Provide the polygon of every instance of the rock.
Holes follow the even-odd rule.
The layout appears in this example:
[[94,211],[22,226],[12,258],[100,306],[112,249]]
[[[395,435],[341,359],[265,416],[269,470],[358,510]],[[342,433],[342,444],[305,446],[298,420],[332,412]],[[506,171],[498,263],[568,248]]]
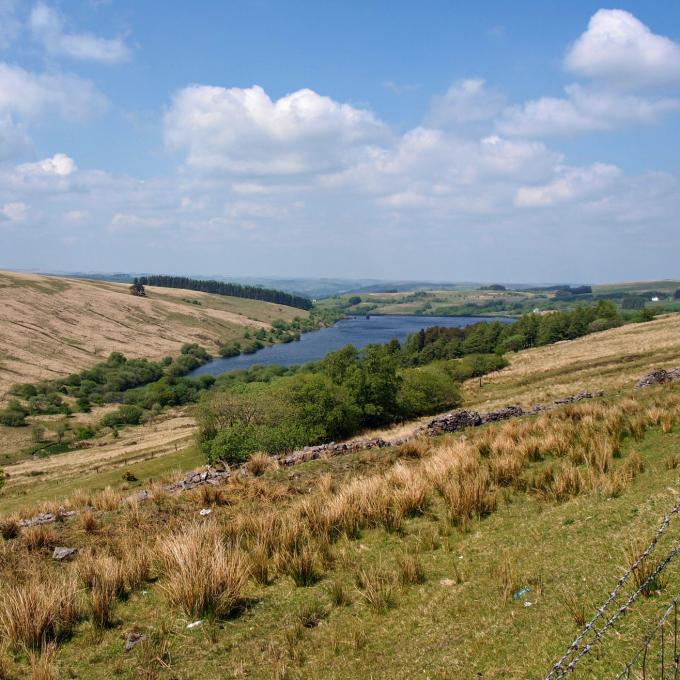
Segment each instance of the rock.
[[481,419],[482,424],[492,422],[509,419],[517,417],[521,417],[524,413],[523,409],[519,406],[508,406],[495,411],[492,411],[485,414],[482,414]]
[[667,372],[665,369],[657,369],[640,379],[635,385],[635,390],[669,382],[680,377],[680,368],[678,368]]
[[212,510],[208,508],[204,508],[199,511],[199,515],[203,517],[205,517],[211,514]]
[[433,419],[426,425],[430,433],[453,432],[469,427],[474,427],[482,424],[482,416],[476,411],[459,410]]
[[129,632],[126,637],[125,642],[125,651],[128,652],[132,650],[136,645],[145,640],[147,636],[141,633],[137,632]]
[[456,581],[452,579],[446,578],[440,580],[440,585],[444,587],[451,587],[456,585]]
[[71,559],[78,551],[74,548],[59,546],[61,547],[55,547],[52,555],[52,559],[59,561],[65,561]]

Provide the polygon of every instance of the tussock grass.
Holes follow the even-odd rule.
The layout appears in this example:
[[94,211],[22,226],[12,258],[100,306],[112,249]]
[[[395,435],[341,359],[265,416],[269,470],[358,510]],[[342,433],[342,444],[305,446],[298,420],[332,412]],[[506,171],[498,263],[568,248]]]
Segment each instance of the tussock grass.
[[397,585],[397,580],[396,575],[392,572],[387,571],[381,567],[371,567],[367,568],[360,568],[356,573],[356,581],[357,589],[362,598],[374,609],[380,611],[384,611],[396,605]]
[[162,588],[170,604],[184,612],[190,618],[208,617],[221,618],[230,614],[242,600],[248,577],[247,561],[238,549],[226,549],[217,525],[210,523],[193,523],[180,532],[160,540],[158,550],[163,576]]
[[47,582],[35,576],[24,582],[1,589],[0,596],[0,630],[2,637],[15,649],[37,651],[43,648],[50,642],[59,642],[70,635],[79,617],[75,582],[71,579],[62,579],[55,582]]
[[257,452],[250,457],[246,464],[247,469],[253,476],[259,476],[265,473],[270,468],[275,465],[275,460],[265,453]]
[[5,540],[11,540],[17,538],[21,532],[21,527],[16,517],[11,516],[4,518],[0,518],[0,536]]
[[56,535],[54,529],[47,525],[34,525],[24,529],[21,534],[21,540],[29,551],[48,551],[56,545]]

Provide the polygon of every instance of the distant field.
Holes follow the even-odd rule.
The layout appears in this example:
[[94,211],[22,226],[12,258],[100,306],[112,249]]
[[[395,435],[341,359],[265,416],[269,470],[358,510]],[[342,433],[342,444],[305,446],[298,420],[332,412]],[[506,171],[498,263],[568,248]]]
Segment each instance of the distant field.
[[128,285],[80,279],[0,272],[0,401],[12,382],[30,382],[61,377],[99,362],[112,351],[120,351],[130,357],[160,358],[169,354],[177,354],[183,343],[195,342],[214,352],[219,344],[240,339],[248,328],[268,327],[275,318],[290,322],[295,316],[306,317],[308,312],[280,305],[246,299],[217,296],[191,291],[148,287],[146,299],[129,295]]
[[649,291],[655,291],[664,292],[671,294],[680,288],[680,280],[660,280],[656,281],[619,283],[592,285],[594,294],[609,293],[630,293],[634,294]]

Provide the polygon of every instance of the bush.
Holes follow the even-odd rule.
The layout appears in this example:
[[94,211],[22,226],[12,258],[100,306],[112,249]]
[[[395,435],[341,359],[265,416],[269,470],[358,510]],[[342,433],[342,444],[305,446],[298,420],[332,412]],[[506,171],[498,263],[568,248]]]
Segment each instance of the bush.
[[16,411],[7,409],[0,412],[0,424],[10,427],[20,427],[28,425],[25,419],[26,413],[22,411]]
[[21,383],[23,384],[15,384],[10,388],[9,393],[15,396],[25,399],[29,399],[29,398],[37,395],[37,390],[35,386],[31,384]]
[[227,346],[221,346],[219,349],[219,353],[222,358],[228,358],[240,355],[241,351],[240,347],[235,344]]
[[405,418],[417,417],[425,414],[438,412],[458,406],[462,400],[457,384],[453,381],[441,366],[432,365],[426,367],[403,370],[401,374],[402,380],[398,394],[398,406],[401,416]]
[[616,327],[621,324],[617,320],[603,318],[599,318],[592,321],[589,325],[589,332],[594,333],[603,331]]
[[117,410],[104,416],[101,420],[101,425],[107,427],[115,428],[116,426],[129,424],[130,425],[138,425],[141,421],[142,416],[144,412],[141,407],[131,404],[125,404],[120,406]]

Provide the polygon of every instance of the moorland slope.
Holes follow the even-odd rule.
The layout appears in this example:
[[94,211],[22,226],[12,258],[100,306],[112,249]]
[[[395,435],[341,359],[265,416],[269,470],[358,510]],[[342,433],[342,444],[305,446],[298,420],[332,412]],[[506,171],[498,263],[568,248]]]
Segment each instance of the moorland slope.
[[213,353],[220,344],[240,339],[248,328],[267,328],[274,319],[289,321],[297,316],[305,317],[307,312],[277,304],[175,289],[147,287],[147,297],[132,297],[126,284],[19,273],[0,272],[0,401],[11,384],[19,382],[34,382],[62,377],[101,362],[111,351],[120,351],[130,358],[160,359],[164,356],[178,354],[183,343],[197,343]]

